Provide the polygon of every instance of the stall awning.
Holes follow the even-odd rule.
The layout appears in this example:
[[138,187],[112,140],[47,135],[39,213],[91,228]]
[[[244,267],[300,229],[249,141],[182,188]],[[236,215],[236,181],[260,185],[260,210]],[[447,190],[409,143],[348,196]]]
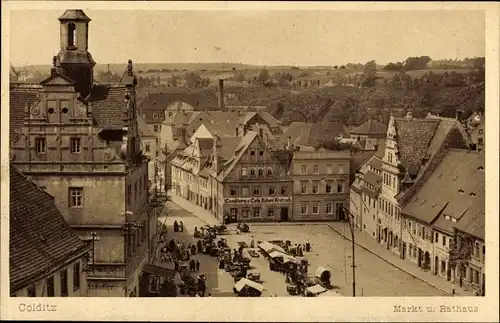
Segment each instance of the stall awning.
[[307,291],[313,294],[319,294],[327,291],[328,290],[318,284],[317,285],[311,286],[307,288]]
[[285,258],[286,255],[283,253],[279,251],[271,251],[273,252],[269,253],[269,256],[272,258],[281,257]]
[[274,251],[278,251],[282,253],[285,253],[285,250],[282,248],[276,245],[266,241],[263,242],[259,244],[259,248],[263,250],[265,253],[269,254],[273,252]]
[[315,272],[315,277],[316,277],[320,278],[323,274],[323,273],[327,272],[330,273],[330,271],[323,267],[318,267]]
[[259,292],[263,293],[264,289],[263,285],[260,284],[245,278],[241,278],[234,286],[234,287],[238,292],[242,290],[243,288],[247,286],[259,291]]

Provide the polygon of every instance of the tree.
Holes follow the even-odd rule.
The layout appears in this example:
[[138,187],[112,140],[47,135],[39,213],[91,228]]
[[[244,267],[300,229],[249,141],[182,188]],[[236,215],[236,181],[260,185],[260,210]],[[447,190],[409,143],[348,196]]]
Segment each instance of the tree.
[[465,276],[465,269],[468,265],[472,254],[474,242],[474,238],[470,235],[461,231],[456,231],[454,238],[450,242],[449,268],[457,273],[460,280]]
[[408,57],[405,62],[404,66],[405,70],[419,70],[424,69],[428,66],[427,65],[431,60],[432,59],[428,56],[422,56],[418,57]]
[[240,82],[244,82],[246,80],[245,77],[242,72],[241,72],[237,74],[235,80],[236,78],[236,81]]
[[372,61],[367,62],[364,67],[365,78],[364,79],[362,83],[365,86],[371,87],[375,85],[376,67],[376,63],[373,59]]
[[259,82],[264,83],[268,81],[270,77],[269,71],[266,69],[262,69],[259,74],[258,79]]
[[336,69],[337,71],[338,67],[337,64],[336,66],[335,64],[334,69]]
[[179,82],[179,76],[172,74],[170,78],[170,83],[171,83],[173,87],[177,87]]
[[318,141],[314,146],[315,149],[319,149],[323,148],[327,150],[339,151],[346,150],[358,150],[350,143],[341,143],[339,139],[335,138],[336,139],[326,139]]

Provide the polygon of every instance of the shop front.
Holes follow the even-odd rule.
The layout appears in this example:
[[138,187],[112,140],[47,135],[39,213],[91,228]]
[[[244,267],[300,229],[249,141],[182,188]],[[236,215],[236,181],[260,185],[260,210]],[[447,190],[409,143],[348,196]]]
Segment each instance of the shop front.
[[223,210],[225,215],[226,215],[230,218],[231,222],[287,222],[292,212],[292,197],[229,197],[224,199]]

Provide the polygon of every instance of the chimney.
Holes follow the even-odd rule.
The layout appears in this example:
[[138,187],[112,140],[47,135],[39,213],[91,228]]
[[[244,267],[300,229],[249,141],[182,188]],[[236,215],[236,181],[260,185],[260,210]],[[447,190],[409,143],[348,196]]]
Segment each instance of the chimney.
[[224,81],[223,79],[219,79],[218,82],[218,106],[220,111],[224,111]]

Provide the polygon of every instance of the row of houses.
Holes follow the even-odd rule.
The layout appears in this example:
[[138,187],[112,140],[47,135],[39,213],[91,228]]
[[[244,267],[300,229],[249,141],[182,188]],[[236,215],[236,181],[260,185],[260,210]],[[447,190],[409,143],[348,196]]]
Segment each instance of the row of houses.
[[374,155],[360,168],[350,189],[350,210],[354,217],[356,226],[389,250],[419,267],[447,280],[456,282],[480,293],[484,294],[485,278],[484,274],[485,244],[484,232],[485,210],[484,159],[483,140],[478,146],[477,135],[474,139],[471,133],[477,134],[484,123],[474,115],[463,124],[457,120],[428,115],[425,119],[417,119],[408,114],[406,118],[390,118],[384,150]]

